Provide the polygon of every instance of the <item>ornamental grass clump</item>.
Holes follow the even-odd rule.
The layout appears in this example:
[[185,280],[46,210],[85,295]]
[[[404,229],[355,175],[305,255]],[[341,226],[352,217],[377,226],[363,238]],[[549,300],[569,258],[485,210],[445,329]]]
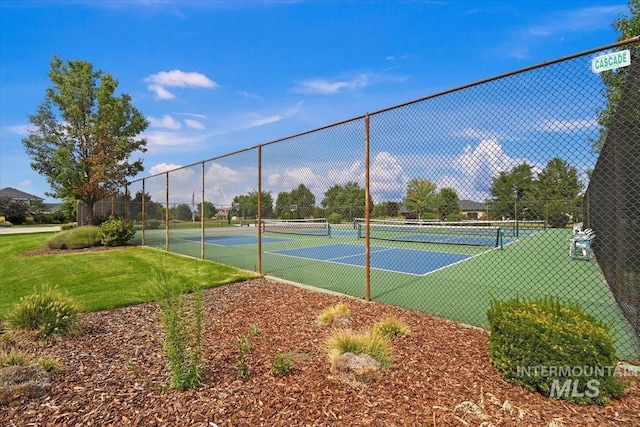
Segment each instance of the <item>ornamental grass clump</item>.
[[393,359],[391,346],[388,340],[385,336],[370,331],[359,333],[344,329],[338,329],[328,338],[326,346],[330,358],[337,353],[340,354],[348,353],[357,354],[366,354],[370,356],[378,362],[382,368],[389,367]]
[[374,333],[380,334],[384,336],[389,339],[399,335],[401,336],[405,336],[409,335],[411,331],[409,327],[399,320],[392,316],[389,316],[380,321],[376,322],[372,328]]
[[41,338],[47,340],[66,337],[78,333],[81,328],[78,318],[79,304],[68,294],[50,286],[45,285],[38,291],[34,289],[34,293],[20,298],[20,300],[13,308],[6,317],[5,322],[10,329],[16,329],[34,331]]
[[327,326],[334,326],[341,325],[349,323],[350,315],[350,311],[348,305],[345,303],[339,303],[324,310],[317,316],[317,320],[319,324]]
[[489,350],[492,362],[503,378],[547,396],[583,404],[605,404],[612,398],[620,398],[626,385],[615,373],[617,362],[613,341],[608,327],[577,305],[565,304],[555,299],[547,298],[532,301],[516,298],[502,302],[492,299],[487,315],[490,327]]
[[180,282],[164,268],[157,272],[153,286],[161,313],[161,325],[165,335],[164,348],[170,370],[170,389],[179,390],[198,388],[202,383],[202,352],[201,348],[203,317],[204,317],[203,292],[199,285],[191,285]]
[[45,244],[48,249],[81,249],[93,247],[102,245],[101,241],[102,233],[99,226],[84,226],[66,230],[57,233],[47,240]]

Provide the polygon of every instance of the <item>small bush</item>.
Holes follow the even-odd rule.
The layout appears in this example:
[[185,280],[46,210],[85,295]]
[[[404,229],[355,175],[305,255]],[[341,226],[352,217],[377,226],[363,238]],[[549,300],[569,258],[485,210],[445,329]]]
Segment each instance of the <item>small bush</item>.
[[392,361],[392,350],[388,340],[384,336],[372,332],[358,333],[343,329],[337,329],[329,338],[327,342],[327,349],[330,355],[336,351],[340,354],[346,353],[361,354],[367,354],[377,361],[381,367],[388,367]]
[[6,317],[5,321],[9,328],[36,331],[39,336],[46,340],[68,336],[80,332],[80,326],[77,316],[79,309],[78,304],[67,294],[48,286],[43,286],[41,290],[25,297],[21,297],[19,301]]
[[288,374],[293,367],[293,358],[292,354],[288,353],[276,353],[273,363],[271,367],[271,372],[277,375],[284,375]]
[[332,213],[328,216],[327,221],[332,224],[339,224],[343,222],[343,217],[339,213],[333,212],[335,213]]
[[322,311],[317,318],[318,322],[322,325],[331,326],[337,323],[349,318],[350,312],[348,305],[345,303],[340,303]]
[[121,246],[126,245],[129,240],[134,237],[135,233],[133,222],[116,218],[112,216],[101,224],[100,228],[101,232],[101,243],[105,246]]
[[398,335],[406,336],[410,334],[410,328],[402,322],[391,316],[390,316],[378,322],[373,326],[373,332],[382,335],[387,338],[390,339]]
[[57,233],[47,240],[45,244],[49,249],[80,249],[100,246],[101,242],[101,232],[99,227],[93,226],[85,226],[81,227],[75,228]]
[[[625,385],[613,372],[617,363],[613,342],[608,328],[594,317],[586,313],[577,305],[567,305],[551,298],[529,301],[516,298],[505,302],[492,300],[487,314],[491,331],[489,345],[491,360],[502,377],[509,381],[522,385],[545,395],[585,404],[597,403],[604,404],[611,398],[616,398],[622,395]],[[562,395],[560,388],[571,380],[571,389]]]
[[60,231],[70,230],[78,227],[77,223],[73,222],[75,223],[68,223],[62,224],[60,228],[62,230]]
[[565,228],[569,222],[570,221],[570,217],[568,215],[564,214],[560,213],[562,214],[557,214],[553,216],[549,219],[549,224],[551,228]]
[[159,229],[161,224],[162,224],[160,220],[154,219],[147,221],[147,229]]
[[0,223],[0,227],[11,227],[14,225],[9,221],[8,221],[4,220],[6,221],[1,221]]

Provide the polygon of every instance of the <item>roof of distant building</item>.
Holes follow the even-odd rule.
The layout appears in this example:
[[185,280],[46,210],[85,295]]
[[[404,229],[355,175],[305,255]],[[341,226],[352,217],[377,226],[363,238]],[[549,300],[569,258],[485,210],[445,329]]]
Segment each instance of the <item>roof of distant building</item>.
[[22,191],[9,187],[5,187],[7,188],[0,189],[0,197],[7,197],[14,200],[26,200],[24,201],[33,200],[45,200],[42,198]]

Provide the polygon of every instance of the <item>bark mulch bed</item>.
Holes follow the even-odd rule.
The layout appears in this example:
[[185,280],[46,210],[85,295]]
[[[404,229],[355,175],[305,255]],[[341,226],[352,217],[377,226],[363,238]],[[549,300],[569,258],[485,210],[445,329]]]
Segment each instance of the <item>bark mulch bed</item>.
[[[431,316],[379,303],[366,303],[348,298],[314,292],[264,279],[256,279],[206,291],[207,314],[204,340],[205,374],[204,385],[197,390],[167,391],[168,379],[156,304],[149,304],[82,315],[84,332],[79,336],[52,343],[23,343],[23,348],[35,356],[58,357],[65,369],[53,377],[53,386],[47,395],[24,402],[14,402],[0,409],[0,426],[94,425],[143,426],[422,426],[584,426],[640,425],[640,385],[637,380],[621,400],[612,401],[607,407],[575,405],[530,392],[502,380],[491,365],[487,348],[488,332]],[[411,327],[410,336],[393,338],[394,361],[374,383],[357,387],[331,375],[324,344],[332,329],[318,325],[315,318],[322,310],[343,301],[350,306],[353,329],[364,329],[391,314]],[[238,379],[236,369],[239,351],[237,336],[250,336],[254,349],[246,358],[251,373],[247,380]],[[294,354],[294,368],[287,376],[277,376],[270,370],[277,352]],[[258,325],[260,334],[251,336],[252,325]]]

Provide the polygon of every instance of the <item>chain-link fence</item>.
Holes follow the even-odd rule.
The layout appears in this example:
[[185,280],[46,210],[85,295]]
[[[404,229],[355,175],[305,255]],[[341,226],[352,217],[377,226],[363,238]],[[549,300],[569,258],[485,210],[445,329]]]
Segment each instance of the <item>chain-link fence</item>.
[[640,125],[640,64],[635,62],[625,77],[625,84],[620,90],[620,99],[611,113],[611,119],[603,136],[602,148],[585,195],[584,213],[586,226],[598,231],[598,238],[594,240],[594,250],[598,256],[598,263],[617,302],[634,330],[636,337],[640,337]]
[[[124,194],[126,216],[138,224],[136,242],[358,297],[394,304],[486,328],[486,312],[491,297],[499,299],[552,296],[576,304],[613,326],[619,358],[638,361],[640,265],[640,96],[637,79],[640,58],[633,57],[632,66],[609,72],[619,83],[610,84],[590,68],[595,57],[625,49],[638,53],[638,38],[471,84],[377,112],[130,183]],[[626,90],[620,89],[629,74]],[[616,114],[607,118],[616,104]]]

